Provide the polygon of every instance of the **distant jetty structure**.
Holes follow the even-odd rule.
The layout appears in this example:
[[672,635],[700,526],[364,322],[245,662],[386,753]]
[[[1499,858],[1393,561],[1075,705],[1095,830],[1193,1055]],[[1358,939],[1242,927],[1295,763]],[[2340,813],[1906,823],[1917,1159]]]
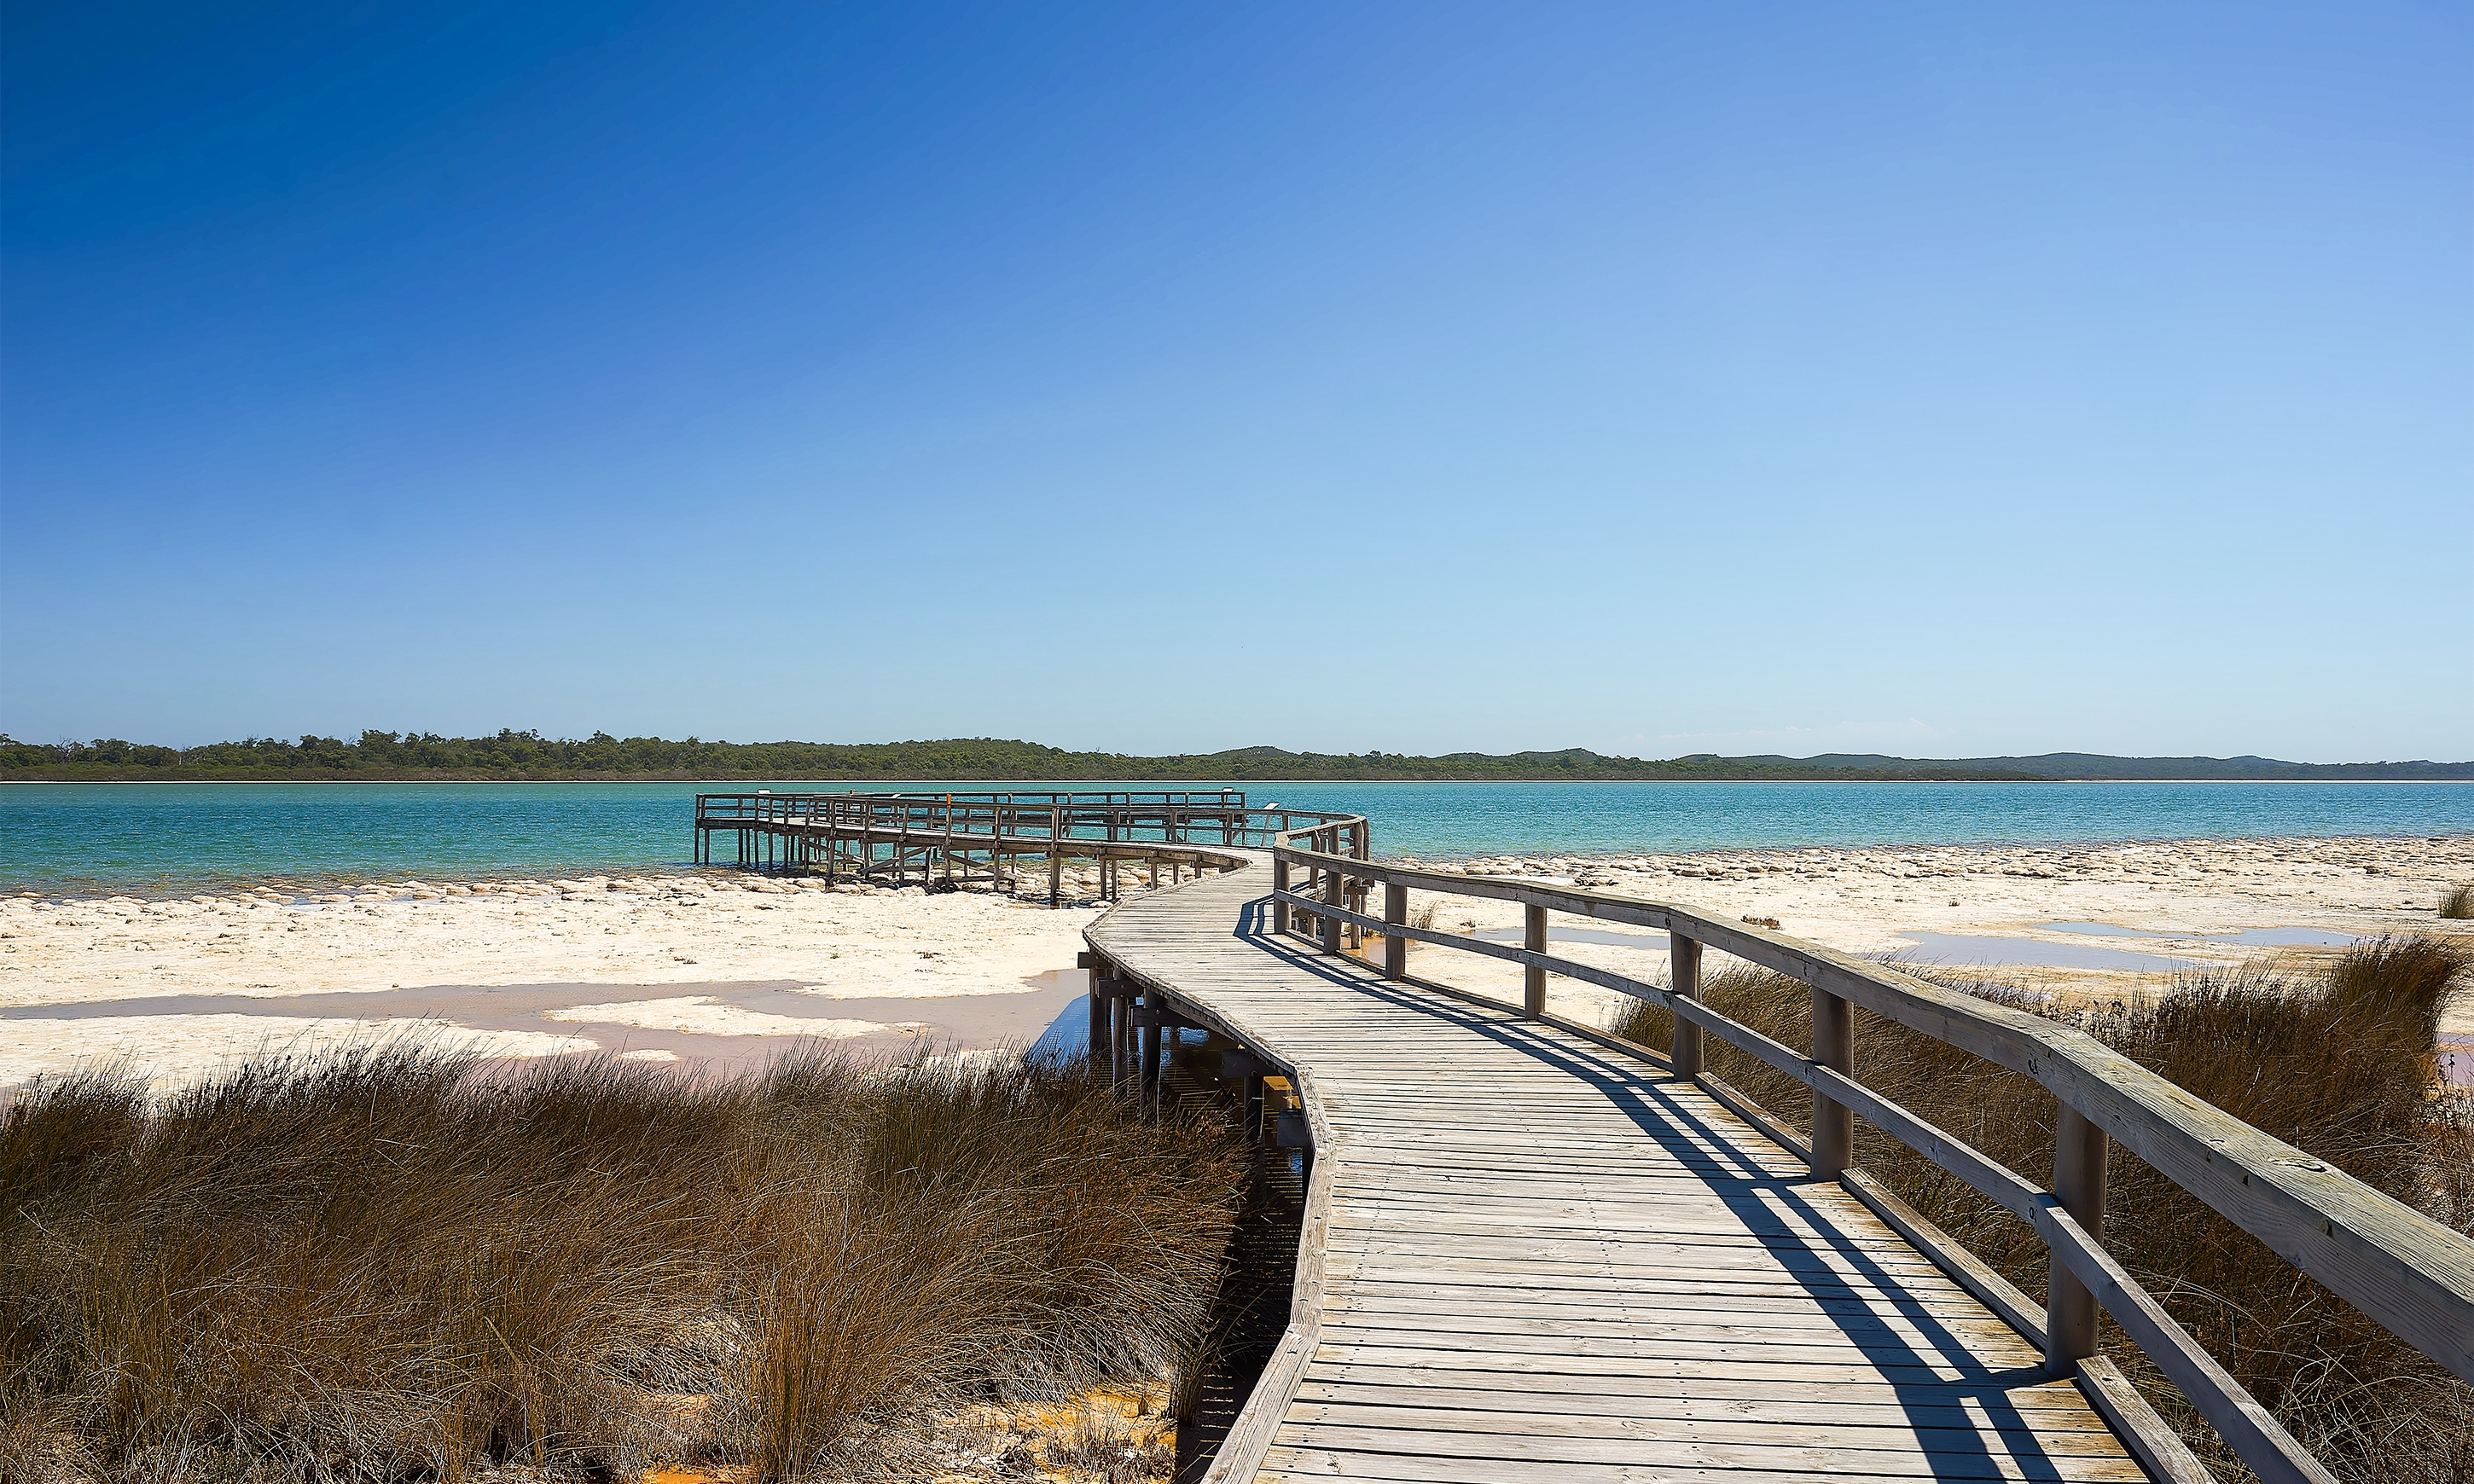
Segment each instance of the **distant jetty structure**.
[[[1086,930],[1090,1054],[1125,1098],[1154,1117],[1176,1097],[1223,1099],[1261,1146],[1296,1152],[1302,1212],[1287,1328],[1259,1376],[1179,1401],[1179,1479],[1457,1481],[1843,1478],[2205,1482],[2211,1475],[2098,1347],[2101,1311],[2264,1481],[2318,1484],[2333,1476],[2109,1256],[2103,1239],[2110,1149],[2125,1149],[2455,1376],[2474,1381],[2474,1241],[2195,1097],[2079,1031],[1762,927],[1659,901],[1541,881],[1440,874],[1374,860],[1366,817],[1250,806],[1240,791],[1189,793],[740,794],[698,799],[697,859],[731,831],[739,866],[894,882],[1038,886],[1059,900],[1066,858],[1098,860],[1103,897],[1117,899],[1129,863],[1166,887],[1127,899]],[[2057,1100],[2051,1185],[2027,1180],[1867,1088],[1853,1054],[1856,1007],[2030,1077]],[[1853,1162],[1858,1117],[2029,1224],[2051,1254],[2043,1302],[2018,1289]],[[1789,1047],[1699,1000],[1704,951],[1727,954],[1811,988],[1811,1043]],[[1666,936],[1668,982],[1632,977],[1548,952],[1550,911]],[[1643,1048],[1546,1010],[1550,974],[1649,1000],[1674,1013],[1672,1043]],[[1793,1126],[1705,1069],[1707,1037],[1729,1042],[1811,1089],[1812,1115]],[[1409,891],[1520,902],[1527,930],[1516,946],[1411,923]],[[1410,974],[1410,943],[1513,962],[1524,972],[1517,1005]]]

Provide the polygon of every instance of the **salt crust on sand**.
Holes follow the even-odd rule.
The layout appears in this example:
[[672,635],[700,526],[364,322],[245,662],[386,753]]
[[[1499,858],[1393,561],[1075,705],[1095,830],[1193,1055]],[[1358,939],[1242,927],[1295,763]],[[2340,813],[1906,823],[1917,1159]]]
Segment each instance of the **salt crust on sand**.
[[725,1004],[711,995],[573,1006],[543,1013],[544,1018],[558,1021],[607,1023],[648,1029],[691,1032],[722,1036],[787,1036],[824,1039],[854,1039],[895,1028],[875,1020],[798,1017],[750,1011]]
[[1072,964],[1096,907],[1034,908],[983,893],[849,895],[753,879],[696,875],[510,883],[500,890],[448,897],[439,886],[352,889],[349,899],[277,904],[235,895],[152,903],[130,898],[0,901],[0,1006],[61,1005],[167,994],[266,996],[441,986],[597,984],[688,988],[711,983],[788,982],[828,998],[920,997],[1031,992],[1034,976]]

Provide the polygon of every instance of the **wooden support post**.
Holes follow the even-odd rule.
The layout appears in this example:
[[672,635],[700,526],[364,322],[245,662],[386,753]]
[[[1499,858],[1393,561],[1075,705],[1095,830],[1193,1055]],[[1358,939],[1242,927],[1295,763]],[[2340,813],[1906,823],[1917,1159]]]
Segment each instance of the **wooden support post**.
[[[1275,858],[1273,869],[1273,884],[1275,894],[1289,891],[1291,879],[1289,862]],[[1273,904],[1273,932],[1286,933],[1291,921],[1291,910],[1286,903],[1275,900]]]
[[1110,1083],[1112,1091],[1124,1096],[1133,1072],[1133,1050],[1131,1031],[1131,998],[1120,984],[1110,994],[1111,1029],[1111,1063]]
[[[1323,888],[1321,898],[1326,905],[1336,908],[1342,906],[1345,894],[1345,878],[1336,871],[1322,871]],[[1321,920],[1321,946],[1324,952],[1338,954],[1341,950],[1341,921],[1337,916],[1325,915]]]
[[[1138,1029],[1141,1063],[1138,1094],[1141,1115],[1148,1120],[1156,1121],[1160,1113],[1161,1069],[1160,1065],[1162,1030],[1156,1023],[1146,1023]],[[1146,995],[1147,1007],[1151,997]]]
[[1092,1067],[1096,1069],[1109,1051],[1109,1012],[1105,996],[1113,987],[1104,970],[1094,969],[1088,995],[1087,1057]]
[[1063,863],[1062,847],[1064,811],[1053,808],[1050,812],[1049,905],[1053,908],[1060,904]]
[[[1844,998],[1815,987],[1811,993],[1812,1035],[1811,1061],[1853,1077],[1853,1006]],[[1853,1111],[1815,1090],[1812,1106],[1812,1167],[1815,1174],[1828,1179],[1837,1179],[1853,1162]]]
[[[2065,1102],[2058,1107],[2053,1191],[2067,1211],[2091,1237],[2102,1242],[2108,1171],[2108,1143],[2103,1130]],[[2055,1376],[2075,1375],[2078,1361],[2097,1354],[2098,1304],[2093,1295],[2056,1255],[2050,1258],[2047,1316],[2047,1365]]]
[[[1533,1017],[1543,1016],[1545,1004],[1545,969],[1532,965],[1523,968],[1523,1006],[1525,1014]],[[1542,905],[1524,904],[1524,947],[1534,952],[1545,952],[1547,945],[1547,911]]]
[[[1697,999],[1700,990],[1701,945],[1696,940],[1670,933],[1670,993],[1677,997]],[[1704,1071],[1702,1028],[1676,1015],[1673,1018],[1669,1054],[1676,1076],[1687,1080],[1697,1079]]]
[[[1384,972],[1387,979],[1399,980],[1406,978],[1407,939],[1395,933],[1386,933],[1384,958]],[[1385,903],[1383,917],[1385,923],[1406,925],[1408,911],[1408,888],[1398,883],[1387,882],[1385,886]]]

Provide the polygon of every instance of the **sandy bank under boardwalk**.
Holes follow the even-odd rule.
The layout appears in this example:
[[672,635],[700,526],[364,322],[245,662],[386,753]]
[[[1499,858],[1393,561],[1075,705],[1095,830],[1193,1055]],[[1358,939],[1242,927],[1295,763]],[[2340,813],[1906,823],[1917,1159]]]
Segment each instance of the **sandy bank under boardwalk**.
[[[98,897],[0,900],[0,1086],[98,1055],[133,1054],[175,1080],[275,1039],[365,1034],[363,1024],[426,1018],[497,1055],[533,1056],[596,1048],[742,1064],[811,1034],[869,1053],[911,1048],[923,1038],[960,1049],[1031,1041],[1073,995],[1055,976],[1073,963],[1097,904],[1050,910],[982,893],[847,892],[716,872],[689,875],[581,877],[558,882],[391,883],[316,894],[273,886],[166,902]],[[2220,963],[2289,951],[2193,937],[2249,928],[2474,932],[2474,924],[2438,921],[2433,907],[2448,885],[2474,879],[2474,836],[2439,839],[2196,842],[2098,847],[1904,848],[1508,858],[1450,864],[1472,874],[1540,876],[1684,903],[1722,918],[1776,918],[1788,932],[1853,952],[1913,950],[1919,930],[2083,950],[2093,946]],[[2155,975],[2029,964],[2005,975],[2070,993],[2133,994],[2159,982]],[[1556,944],[1559,953],[1655,980],[1665,972],[1662,938]],[[1417,971],[1516,998],[1516,968],[1420,947]],[[1475,932],[1517,927],[1516,905],[1439,897],[1432,925]],[[1557,1008],[1594,1021],[1614,1008],[1612,995],[1556,980]],[[2459,995],[2444,1032],[2474,1048],[2474,994]],[[2127,940],[2063,933],[2050,923],[2102,922],[2161,936]]]

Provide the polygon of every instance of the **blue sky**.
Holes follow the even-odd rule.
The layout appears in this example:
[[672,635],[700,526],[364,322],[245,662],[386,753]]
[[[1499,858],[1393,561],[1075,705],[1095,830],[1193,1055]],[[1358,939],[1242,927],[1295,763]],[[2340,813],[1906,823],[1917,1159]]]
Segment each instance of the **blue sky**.
[[493,730],[843,740],[990,734],[1141,753],[1254,745],[1389,751],[2262,753],[2314,760],[2474,754],[2474,11],[2459,5],[1630,5],[10,6],[0,58],[0,729],[29,740]]

